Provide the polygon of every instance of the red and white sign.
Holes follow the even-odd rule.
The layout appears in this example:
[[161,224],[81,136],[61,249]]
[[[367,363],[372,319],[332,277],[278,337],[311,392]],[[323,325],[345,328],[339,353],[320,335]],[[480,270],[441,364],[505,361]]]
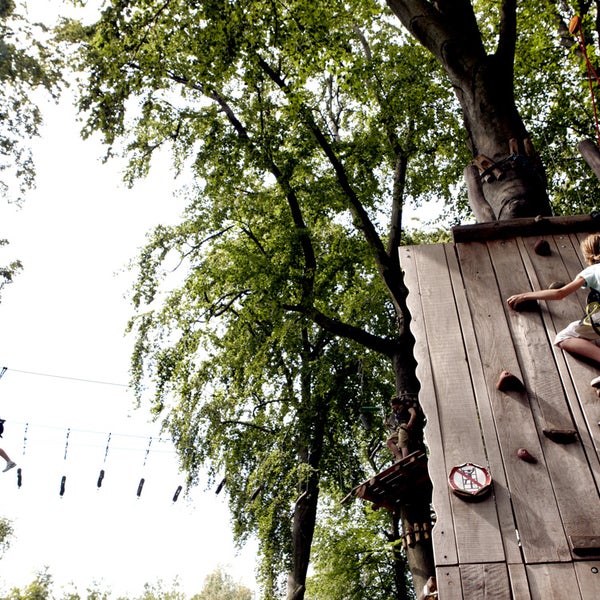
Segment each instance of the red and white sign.
[[478,465],[468,462],[455,467],[450,471],[449,478],[449,484],[455,494],[461,497],[471,499],[480,499],[486,496],[491,489],[492,478],[488,470]]

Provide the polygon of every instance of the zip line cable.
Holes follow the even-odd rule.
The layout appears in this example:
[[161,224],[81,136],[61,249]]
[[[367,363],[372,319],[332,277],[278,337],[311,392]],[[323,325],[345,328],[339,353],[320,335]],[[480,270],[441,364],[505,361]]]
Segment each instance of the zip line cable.
[[62,375],[61,375],[24,370],[6,367],[2,367],[0,374],[0,379],[8,371],[24,374],[45,377],[61,379],[101,385],[106,385],[125,388],[130,387],[126,384],[106,381],[84,378]]
[[[3,365],[0,369],[0,380],[9,371],[29,375],[81,382],[100,385],[106,385],[123,388],[129,388],[127,384],[84,378],[46,373],[35,371],[10,368]],[[45,425],[38,425],[27,422],[19,423],[24,425],[23,448],[22,452],[24,457],[30,438],[30,426],[48,429],[64,429],[60,427]],[[105,433],[98,430],[80,429],[74,429],[68,427],[66,433],[63,459],[66,463],[69,450],[70,434],[74,432],[96,434]],[[150,436],[148,440],[143,462],[142,469],[145,469],[154,437]],[[112,439],[113,433],[109,431],[104,453],[103,465],[105,466]],[[66,474],[61,477],[59,493],[60,497],[64,496],[66,489]],[[101,467],[97,481],[97,488],[101,488],[105,475],[105,469]],[[146,438],[146,435],[126,434],[113,434],[117,436],[128,438]],[[172,498],[173,503],[177,502],[183,487],[179,484]],[[17,468],[17,483],[19,490],[22,485],[22,468]],[[139,482],[137,490],[137,497],[140,498],[145,481],[143,476]],[[139,448],[113,447],[115,450],[139,452]],[[159,443],[173,443],[174,439],[159,437],[155,440]],[[176,450],[157,450],[161,452],[175,454]]]

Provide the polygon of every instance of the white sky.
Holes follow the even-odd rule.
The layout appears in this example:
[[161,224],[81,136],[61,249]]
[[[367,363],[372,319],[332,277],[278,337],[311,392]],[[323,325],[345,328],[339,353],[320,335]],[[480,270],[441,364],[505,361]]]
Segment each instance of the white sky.
[[[168,584],[177,576],[184,591],[190,595],[200,590],[205,576],[219,565],[248,587],[254,587],[254,543],[239,555],[233,545],[225,496],[206,489],[206,479],[187,497],[171,502],[177,486],[185,482],[169,442],[159,439],[159,430],[143,409],[135,410],[132,393],[122,384],[127,384],[131,341],[123,332],[132,308],[124,297],[130,283],[124,268],[143,243],[145,235],[155,224],[176,221],[183,206],[171,196],[176,187],[166,165],[154,170],[150,177],[129,191],[120,181],[119,164],[101,164],[102,147],[91,141],[82,142],[68,97],[59,106],[46,106],[43,134],[34,145],[38,176],[36,189],[29,194],[22,209],[0,202],[0,237],[9,238],[10,245],[0,250],[0,265],[19,257],[25,268],[12,285],[5,287],[0,304],[0,366],[9,368],[0,381],[0,417],[7,420],[0,444],[22,469],[22,487],[17,487],[17,469],[0,474],[0,514],[13,520],[16,538],[0,562],[0,592],[30,583],[38,570],[47,565],[57,584],[70,589],[73,581],[82,595],[94,580],[116,594],[142,594],[144,583],[161,579]],[[102,488],[96,486],[100,469],[106,470]],[[136,494],[141,476],[146,480],[140,498]],[[67,477],[64,496],[59,494],[62,475]]]

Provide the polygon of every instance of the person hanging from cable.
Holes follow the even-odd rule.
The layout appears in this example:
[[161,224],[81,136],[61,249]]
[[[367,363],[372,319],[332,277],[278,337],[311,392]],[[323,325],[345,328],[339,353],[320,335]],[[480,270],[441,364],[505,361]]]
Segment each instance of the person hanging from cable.
[[[10,459],[6,452],[0,447],[0,457],[4,458],[6,462],[6,466],[3,472],[5,472],[15,467],[16,463]],[[0,419],[0,439],[4,431],[4,423],[7,422],[3,419]]]
[[3,470],[3,472],[5,472],[15,467],[16,467],[16,463],[10,459],[10,458],[5,451],[1,448],[0,449],[0,457],[2,457],[6,462],[6,466]]

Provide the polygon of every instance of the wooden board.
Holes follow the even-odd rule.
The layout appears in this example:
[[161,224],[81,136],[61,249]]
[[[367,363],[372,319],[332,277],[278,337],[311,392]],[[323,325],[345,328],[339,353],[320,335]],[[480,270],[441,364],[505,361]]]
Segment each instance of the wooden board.
[[497,600],[503,598],[509,599],[511,594],[510,585],[507,568],[505,564],[494,563],[496,564],[472,564],[460,566],[461,582],[464,598],[483,600]]
[[[449,274],[445,251],[443,245],[429,245],[421,247],[416,257],[415,267],[419,275],[421,301],[430,358],[446,467],[450,469],[465,462],[470,462],[487,467],[487,459],[482,437],[464,345],[452,283]],[[452,495],[450,501],[457,545],[459,562],[504,561],[505,557],[496,510],[494,502],[488,500],[476,503],[469,503]]]
[[581,598],[578,582],[575,573],[574,567],[572,563],[548,563],[546,564],[528,565],[526,568],[530,591],[532,600],[573,600]]
[[[585,266],[578,246],[589,230],[600,231],[600,221],[585,216],[574,221],[550,218],[525,230],[523,220],[500,227],[480,227],[454,235],[457,243],[400,248],[401,263],[409,293],[407,301],[412,317],[411,330],[416,340],[417,375],[421,384],[419,399],[428,417],[425,436],[429,451],[429,472],[433,485],[433,506],[438,519],[432,534],[440,599],[445,600],[480,598],[586,600],[600,598],[600,558],[594,554],[600,535],[600,400],[588,384],[600,369],[552,346],[555,333],[583,313],[586,291],[574,294],[559,302],[541,302],[531,311],[512,311],[505,301],[513,293],[546,287],[555,280],[571,281]],[[494,479],[493,496],[481,503],[465,502],[451,493],[447,481],[449,470],[466,461],[488,467]],[[511,371],[524,383],[525,390],[502,392],[495,388],[501,370]],[[577,438],[574,444],[557,444],[542,433],[548,428],[576,430]],[[539,460],[534,464],[524,462],[515,455],[518,447],[525,447]],[[543,238],[549,242],[549,255],[536,254],[534,243]]]
[[600,560],[575,563],[575,571],[582,600],[597,600],[600,596]]
[[433,485],[432,502],[437,519],[432,531],[432,540],[436,565],[456,565],[458,558],[449,490],[446,481],[449,470],[446,464],[436,396],[429,353],[429,342],[424,322],[421,298],[421,286],[414,253],[420,248],[408,247],[401,247],[399,251],[401,264],[404,271],[405,282],[409,289],[407,303],[412,316],[410,328],[416,340],[415,355],[417,362],[417,375],[421,385],[419,401],[427,417],[427,422],[424,433],[429,452],[429,473]]
[[463,593],[460,575],[460,571],[458,567],[445,566],[436,568],[436,576],[439,599],[442,600],[467,600]]
[[477,409],[484,440],[488,463],[494,476],[494,495],[507,563],[520,562],[521,554],[515,532],[517,528],[514,517],[503,462],[500,446],[497,438],[491,405],[485,378],[485,373],[479,353],[477,339],[472,321],[461,273],[454,246],[447,245],[445,249],[450,273],[456,298],[460,321],[471,374]]
[[[527,279],[522,263],[515,263],[515,245],[511,242],[499,242],[497,261],[493,265],[486,244],[462,244],[457,247],[478,343],[501,450],[513,508],[525,559],[530,562],[569,560],[570,555],[548,473],[528,395],[524,393],[504,393],[496,390],[496,382],[501,372],[505,369],[524,381],[506,318],[505,307],[506,290],[499,292],[498,287],[513,286],[514,291],[527,286]],[[517,459],[516,452],[521,447],[527,448],[532,455],[538,457],[538,463],[533,465]],[[524,314],[512,311],[508,318],[517,320],[517,328]]]

